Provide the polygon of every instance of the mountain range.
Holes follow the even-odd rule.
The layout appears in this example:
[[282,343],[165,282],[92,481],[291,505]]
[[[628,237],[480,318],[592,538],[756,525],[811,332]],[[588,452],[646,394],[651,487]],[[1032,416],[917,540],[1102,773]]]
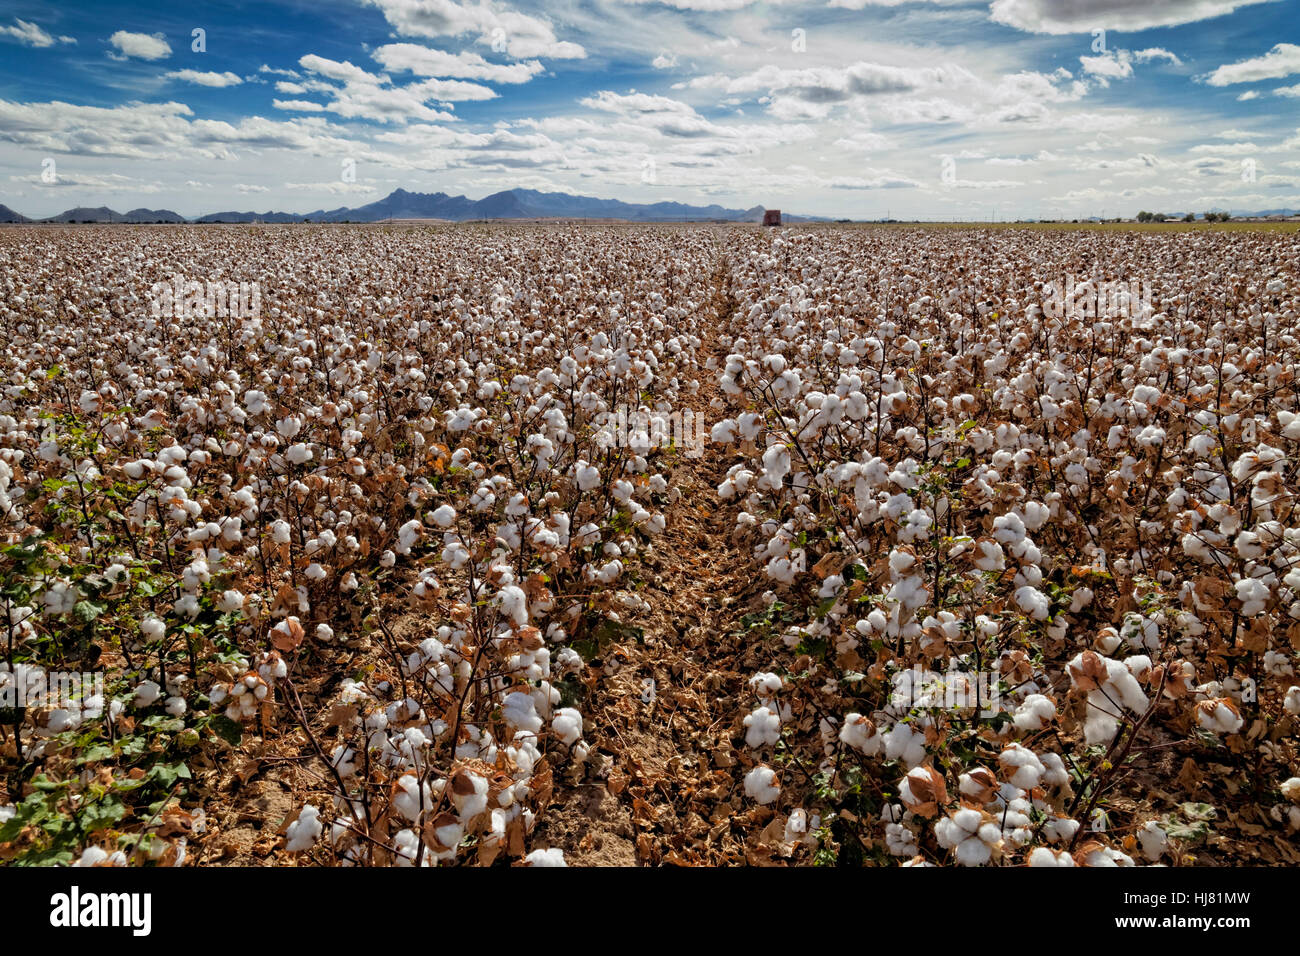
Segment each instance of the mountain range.
[[[78,207],[38,221],[24,216],[0,204],[0,222],[43,222],[52,223],[97,222],[122,223],[182,222],[215,223],[377,222],[392,219],[434,219],[458,221],[476,220],[557,218],[576,219],[613,219],[643,222],[693,220],[717,220],[761,223],[765,209],[761,205],[746,209],[731,209],[716,204],[701,206],[672,202],[643,204],[519,188],[496,193],[477,200],[441,193],[417,193],[398,188],[383,199],[355,208],[344,207],[301,214],[275,211],[259,212],[222,211],[188,219],[170,210],[135,209],[123,214],[106,207]],[[785,221],[825,221],[818,217],[786,216]]]
[[[498,192],[477,200],[442,193],[417,193],[398,188],[384,198],[361,206],[318,210],[307,213],[235,211],[216,212],[189,219],[171,210],[138,208],[122,214],[108,207],[77,207],[44,219],[31,219],[0,203],[0,223],[250,223],[349,222],[369,223],[389,220],[426,219],[459,221],[513,219],[591,219],[660,222],[690,220],[714,220],[738,222],[761,222],[765,209],[761,206],[735,210],[715,204],[700,206],[668,201],[646,204],[519,188]],[[1297,215],[1296,209],[1230,210],[1232,217],[1255,218]],[[783,214],[783,222],[830,221],[824,217]]]

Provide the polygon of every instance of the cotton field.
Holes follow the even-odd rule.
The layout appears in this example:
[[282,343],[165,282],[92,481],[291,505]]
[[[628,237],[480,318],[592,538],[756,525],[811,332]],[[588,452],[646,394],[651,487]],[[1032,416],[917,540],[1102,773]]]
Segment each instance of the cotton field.
[[0,860],[26,864],[371,866],[673,864],[1076,866],[1296,864],[1300,818],[1300,522],[1294,496],[1300,447],[1300,244],[1281,232],[498,224],[436,227],[35,227],[0,230],[0,599],[6,624],[0,678]]

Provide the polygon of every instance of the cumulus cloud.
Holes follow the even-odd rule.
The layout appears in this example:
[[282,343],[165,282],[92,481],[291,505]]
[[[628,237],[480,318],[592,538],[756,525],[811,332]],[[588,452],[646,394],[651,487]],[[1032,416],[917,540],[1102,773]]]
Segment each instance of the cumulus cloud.
[[15,18],[15,26],[0,26],[0,38],[11,39],[25,45],[40,48],[53,46],[56,42],[64,44],[72,44],[76,42],[74,38],[66,36],[53,37],[38,25],[34,23]]
[[537,60],[522,61],[508,64],[491,63],[477,53],[466,51],[451,53],[411,43],[397,43],[381,46],[373,52],[372,58],[383,67],[394,72],[409,72],[419,76],[468,79],[507,84],[525,83],[544,69]]
[[171,55],[172,50],[162,33],[152,35],[119,30],[109,38],[109,42],[119,53],[110,55],[118,59],[135,58],[150,61],[162,59]]
[[457,3],[453,0],[365,0],[368,4],[377,7],[399,35],[432,38],[476,34],[479,42],[518,59],[540,57],[562,59],[584,58],[586,50],[577,43],[559,40],[548,21],[506,8],[487,0],[473,5]]
[[325,83],[307,86],[330,97],[329,103],[320,104],[299,100],[274,101],[273,105],[282,110],[328,111],[349,119],[362,118],[384,123],[399,123],[413,120],[442,121],[455,119],[453,114],[430,107],[428,102],[473,99],[489,99],[497,95],[490,88],[462,81],[433,79],[403,86],[394,86],[388,76],[372,74],[348,61],[336,61],[313,54],[300,57],[299,65],[310,74],[342,84],[338,86]]
[[989,9],[994,21],[1028,32],[1057,35],[1089,32],[1099,28],[1120,32],[1135,32],[1152,28],[1190,23],[1224,15],[1242,7],[1268,1],[1264,0],[1143,0],[1139,4],[1117,0],[993,0]]
[[240,76],[232,72],[219,73],[215,72],[202,72],[189,69],[185,69],[166,73],[166,78],[208,87],[219,88],[237,85],[243,82]]
[[1079,59],[1084,72],[1104,80],[1127,78],[1133,76],[1132,57],[1125,51],[1119,51],[1115,53],[1107,53],[1096,56],[1080,56]]
[[1279,43],[1266,53],[1260,56],[1220,66],[1206,77],[1206,82],[1213,86],[1224,86],[1239,83],[1281,78],[1300,72],[1300,45],[1288,43]]

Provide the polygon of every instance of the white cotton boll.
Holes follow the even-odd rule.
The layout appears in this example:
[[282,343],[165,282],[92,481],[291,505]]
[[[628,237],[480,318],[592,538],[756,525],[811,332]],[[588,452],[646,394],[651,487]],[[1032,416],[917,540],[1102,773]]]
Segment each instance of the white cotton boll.
[[1148,821],[1139,828],[1136,835],[1144,855],[1153,862],[1159,860],[1168,844],[1168,837],[1165,831],[1154,821]]
[[337,771],[342,778],[346,779],[354,775],[357,769],[356,760],[357,754],[355,750],[345,745],[339,744],[331,751],[330,763]]
[[1291,777],[1282,783],[1280,790],[1283,797],[1288,800],[1294,803],[1300,804],[1300,777]]
[[1150,657],[1146,655],[1134,655],[1124,659],[1123,663],[1125,666],[1134,677],[1140,681],[1144,680],[1150,673],[1152,668],[1152,663]]
[[747,729],[746,736],[746,743],[750,748],[755,749],[776,744],[780,737],[780,720],[778,715],[772,710],[764,706],[756,709],[744,719],[744,725]]
[[441,528],[449,528],[456,521],[457,515],[456,510],[449,505],[444,504],[433,511],[431,517],[434,524]]
[[1112,654],[1118,649],[1122,642],[1120,635],[1113,627],[1106,627],[1101,630],[1094,641],[1094,645],[1099,652],[1105,655]]
[[1100,848],[1089,853],[1083,860],[1084,865],[1091,867],[1129,867],[1135,865],[1131,857],[1117,850],[1109,848]]
[[165,702],[165,709],[168,714],[174,717],[182,717],[186,712],[187,708],[187,704],[184,698],[180,696],[171,696]]
[[157,682],[150,680],[146,680],[135,686],[135,696],[132,704],[138,708],[148,707],[158,700],[162,694],[162,690]]
[[563,708],[558,710],[552,720],[552,730],[564,744],[572,746],[581,738],[583,729],[583,718],[579,711],[573,708]]
[[1300,715],[1300,686],[1294,685],[1289,687],[1285,695],[1283,705],[1286,712],[1292,715]]
[[487,810],[488,802],[489,783],[486,778],[478,774],[462,771],[453,777],[451,783],[452,794],[451,799],[461,820],[466,822],[471,821]]
[[1046,847],[1037,847],[1030,854],[1027,862],[1030,867],[1075,867],[1075,862],[1067,851],[1054,851]]
[[869,756],[880,754],[883,742],[873,722],[859,713],[848,713],[838,735],[840,741]]
[[976,541],[973,564],[978,570],[986,572],[996,572],[1005,569],[1005,554],[1002,547],[998,542],[991,540]]
[[503,615],[509,619],[517,626],[522,626],[528,622],[528,612],[525,592],[519,587],[515,585],[507,585],[501,589],[498,595],[498,602]]
[[1041,694],[1029,694],[1017,709],[1013,719],[1016,727],[1028,733],[1045,729],[1056,719],[1056,707],[1051,699]]
[[915,834],[912,830],[900,823],[887,823],[885,829],[886,847],[891,856],[910,857],[919,852]]
[[532,867],[568,867],[561,848],[548,848],[534,850],[525,857],[525,863]]
[[1020,744],[1012,744],[999,755],[999,764],[1009,783],[1023,790],[1030,790],[1038,786],[1046,768],[1034,753]]
[[768,766],[761,764],[756,766],[746,775],[744,784],[746,795],[764,805],[774,802],[779,797],[780,789],[775,772]]
[[908,724],[898,723],[883,734],[886,759],[902,762],[908,769],[917,766],[925,757],[925,733],[913,730]]
[[224,590],[217,603],[218,609],[224,613],[234,613],[240,611],[242,608],[245,596],[241,591],[232,589]]
[[600,473],[597,467],[589,464],[585,461],[579,460],[575,467],[575,476],[577,485],[580,491],[587,491],[596,489],[601,483]]
[[759,672],[749,679],[750,688],[756,691],[761,698],[769,698],[774,696],[783,688],[783,681],[779,675],[769,672]]
[[299,465],[304,464],[312,460],[314,456],[312,451],[307,445],[300,443],[296,443],[290,446],[286,452],[286,457],[292,464]]
[[433,797],[431,789],[427,783],[420,784],[415,774],[408,773],[399,777],[392,800],[392,805],[403,817],[413,822],[418,821],[422,812],[431,809],[433,805]]
[[1219,734],[1235,734],[1240,730],[1244,722],[1234,700],[1224,697],[1204,701],[1196,706],[1196,718],[1198,726],[1211,732]]
[[146,640],[153,641],[161,639],[165,633],[165,625],[162,620],[152,615],[148,615],[141,622],[141,630],[142,634]]
[[1050,610],[1050,599],[1035,587],[1026,585],[1019,588],[1014,594],[1014,599],[1017,605],[1030,617],[1036,620],[1047,620]]
[[1233,583],[1237,598],[1242,602],[1241,613],[1246,616],[1256,616],[1265,610],[1270,594],[1270,589],[1265,583],[1255,578],[1246,578]]
[[319,820],[319,810],[314,806],[308,805],[303,807],[298,816],[287,828],[285,834],[286,840],[285,849],[290,852],[301,852],[310,849],[319,838],[322,832],[322,826]]
[[531,695],[526,693],[515,691],[506,696],[502,709],[503,717],[512,727],[533,733],[537,733],[541,731],[543,724],[542,718],[536,713],[536,705]]

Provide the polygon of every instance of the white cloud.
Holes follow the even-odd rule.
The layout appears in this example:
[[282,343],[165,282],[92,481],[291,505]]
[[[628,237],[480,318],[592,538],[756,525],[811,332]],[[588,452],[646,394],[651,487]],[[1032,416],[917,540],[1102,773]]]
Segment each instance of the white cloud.
[[1176,66],[1182,66],[1182,61],[1178,56],[1171,52],[1162,48],[1156,47],[1134,51],[1133,56],[1139,62],[1146,62],[1157,59],[1164,59]]
[[308,88],[332,97],[328,104],[317,104],[299,100],[273,101],[278,109],[315,112],[328,111],[349,119],[367,119],[384,123],[420,120],[430,122],[455,120],[452,114],[434,109],[427,105],[431,101],[446,101],[458,99],[488,99],[496,95],[490,88],[454,80],[430,80],[405,86],[393,86],[388,76],[371,74],[347,61],[335,61],[310,53],[299,58],[299,65],[308,72],[343,84],[339,86],[308,83]]
[[269,187],[257,184],[248,184],[240,183],[233,186],[238,192],[246,194],[256,194],[269,192]]
[[402,36],[437,37],[477,34],[478,42],[503,51],[518,59],[540,57],[563,59],[584,58],[587,51],[579,44],[558,39],[548,21],[496,5],[490,0],[481,0],[473,6],[460,4],[452,0],[364,0],[369,4],[379,8],[391,26]]
[[378,47],[371,57],[386,69],[396,72],[410,72],[420,76],[471,79],[508,84],[526,83],[545,68],[535,60],[503,64],[491,63],[478,54],[466,51],[451,53],[409,43],[397,43]]
[[109,54],[121,59],[132,57],[150,61],[166,58],[173,52],[162,33],[151,35],[118,30],[109,39],[109,43],[119,51],[121,55]]
[[667,54],[661,53],[654,58],[651,64],[654,69],[670,69],[677,66],[678,60],[676,54]]
[[1300,45],[1288,43],[1279,43],[1264,55],[1220,66],[1209,75],[1206,81],[1213,86],[1223,86],[1239,83],[1281,78],[1300,72]]
[[189,69],[178,70],[164,74],[167,78],[195,84],[207,87],[220,88],[238,85],[244,81],[238,75],[232,72],[217,73],[213,72],[202,72]]
[[1289,86],[1277,88],[1273,91],[1274,95],[1295,98],[1300,96],[1300,84]]
[[325,106],[316,102],[303,100],[282,100],[277,98],[272,100],[272,106],[276,109],[289,112],[325,112]]
[[66,44],[72,44],[76,42],[74,38],[66,36],[53,37],[45,31],[38,25],[34,23],[15,18],[15,26],[0,26],[0,37],[11,38],[24,45],[41,48],[53,46],[56,42]]
[[1059,35],[1077,33],[1087,33],[1100,28],[1117,32],[1134,32],[1157,27],[1185,24],[1228,14],[1241,7],[1268,0],[1142,0],[1138,2],[1122,2],[1118,0],[993,0],[990,6],[991,16],[994,21],[1028,32]]
[[1107,53],[1096,56],[1080,56],[1079,59],[1084,71],[1105,81],[1130,77],[1134,74],[1130,54],[1126,51],[1120,50],[1113,53]]

